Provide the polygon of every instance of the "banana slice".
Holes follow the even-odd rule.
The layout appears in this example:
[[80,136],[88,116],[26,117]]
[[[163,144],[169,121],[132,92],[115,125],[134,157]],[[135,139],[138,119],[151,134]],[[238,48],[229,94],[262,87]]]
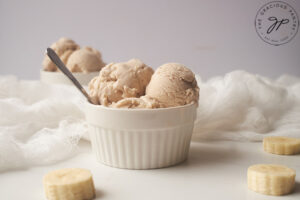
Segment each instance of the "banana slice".
[[70,169],[62,169],[50,172],[44,176],[43,183],[46,196],[48,200],[89,200],[95,198],[95,190],[92,175],[89,170],[76,168],[72,168]]
[[265,137],[263,141],[264,151],[274,154],[285,155],[290,155],[300,153],[300,139],[296,138],[280,137]]
[[273,195],[277,196],[286,194],[291,193],[294,187],[295,181],[295,177],[296,175],[295,170],[289,168],[281,165],[261,164],[257,164],[259,165],[253,165],[248,168],[247,176],[248,188],[256,192],[268,195]]

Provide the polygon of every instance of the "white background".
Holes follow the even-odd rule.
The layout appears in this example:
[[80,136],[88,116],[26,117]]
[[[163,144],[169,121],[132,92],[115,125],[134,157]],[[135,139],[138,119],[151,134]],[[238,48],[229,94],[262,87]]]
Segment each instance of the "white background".
[[[262,41],[255,31],[254,22],[256,14],[261,6],[270,1],[262,0],[241,1],[237,0],[200,0],[176,1],[168,0],[154,1],[136,0],[116,1],[112,0],[102,1],[63,1],[55,0],[47,1],[35,0],[20,1],[12,0],[8,1],[0,0],[0,75],[7,74],[16,74],[19,78],[32,79],[38,79],[45,48],[62,36],[70,37],[78,42],[81,46],[89,45],[98,49],[102,52],[105,62],[112,62],[125,61],[134,57],[142,59],[145,63],[155,68],[167,62],[179,62],[191,68],[205,79],[215,75],[222,75],[237,68],[275,78],[282,74],[291,74],[300,76],[300,32],[290,43],[280,46],[272,46]],[[300,15],[300,1],[286,0],[296,11]]]

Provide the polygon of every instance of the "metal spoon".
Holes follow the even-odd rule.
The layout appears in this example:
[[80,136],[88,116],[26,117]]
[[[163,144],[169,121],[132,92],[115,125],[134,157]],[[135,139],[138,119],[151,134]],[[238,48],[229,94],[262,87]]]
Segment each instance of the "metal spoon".
[[50,48],[47,48],[46,52],[48,56],[55,65],[69,78],[72,82],[81,92],[87,99],[90,103],[92,103],[91,99],[87,92],[86,91],[78,81],[66,67],[64,64],[55,52],[55,51]]

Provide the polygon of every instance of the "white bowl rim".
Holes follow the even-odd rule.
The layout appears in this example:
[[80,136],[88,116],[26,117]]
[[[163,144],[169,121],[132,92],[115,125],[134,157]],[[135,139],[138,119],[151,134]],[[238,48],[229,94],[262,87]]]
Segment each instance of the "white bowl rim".
[[97,109],[109,110],[113,111],[130,112],[150,112],[163,111],[172,110],[181,109],[185,109],[196,105],[198,104],[194,102],[192,103],[180,106],[171,107],[161,108],[152,108],[154,109],[148,108],[138,108],[134,109],[126,108],[114,108],[101,105],[99,105],[93,104],[87,101],[86,102],[87,106],[93,107]]

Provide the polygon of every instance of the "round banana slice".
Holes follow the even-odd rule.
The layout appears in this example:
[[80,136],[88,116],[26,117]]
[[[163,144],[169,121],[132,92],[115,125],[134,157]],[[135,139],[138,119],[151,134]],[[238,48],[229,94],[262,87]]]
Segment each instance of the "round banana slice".
[[256,164],[258,165],[253,165],[248,168],[247,176],[248,188],[258,193],[269,195],[276,195],[274,196],[284,195],[292,192],[293,189],[295,184],[295,177],[296,175],[295,170],[289,168],[285,166],[280,165],[264,164]]
[[263,143],[264,151],[268,152],[269,153],[283,155],[291,155],[295,154],[300,153],[300,139],[296,138],[282,137],[266,137],[265,139],[264,137]]
[[91,172],[89,170],[76,168],[71,168],[69,169],[63,169],[57,170],[50,172],[44,176],[43,181],[44,188],[47,200],[89,200],[95,198],[95,190]]

